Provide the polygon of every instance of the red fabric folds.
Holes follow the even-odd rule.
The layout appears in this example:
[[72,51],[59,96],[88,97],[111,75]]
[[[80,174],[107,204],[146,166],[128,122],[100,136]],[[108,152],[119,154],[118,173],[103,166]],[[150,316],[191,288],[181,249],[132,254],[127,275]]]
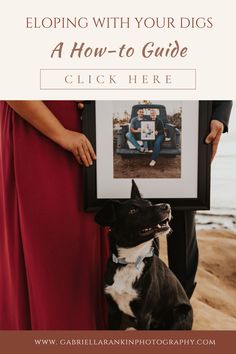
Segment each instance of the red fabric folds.
[[[51,141],[18,116],[5,102],[0,102],[0,109],[0,329],[67,330],[77,329],[85,330],[104,329],[106,325],[106,312],[103,291],[103,274],[108,253],[108,242],[106,232],[93,222],[94,214],[83,212],[82,170],[72,155]],[[67,129],[80,131],[80,119],[76,103],[71,101],[45,101],[47,105]]]

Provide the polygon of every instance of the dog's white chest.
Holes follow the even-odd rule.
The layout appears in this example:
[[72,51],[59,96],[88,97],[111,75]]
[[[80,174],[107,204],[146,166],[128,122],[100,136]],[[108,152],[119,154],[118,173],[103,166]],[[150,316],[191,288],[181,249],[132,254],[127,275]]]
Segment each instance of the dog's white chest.
[[143,269],[145,263],[142,263],[138,270],[134,264],[129,264],[117,270],[114,277],[114,281],[112,285],[105,288],[105,292],[110,295],[111,295],[113,299],[117,304],[120,310],[126,314],[135,317],[130,307],[130,302],[138,298],[138,293],[133,287],[133,283],[141,276]]

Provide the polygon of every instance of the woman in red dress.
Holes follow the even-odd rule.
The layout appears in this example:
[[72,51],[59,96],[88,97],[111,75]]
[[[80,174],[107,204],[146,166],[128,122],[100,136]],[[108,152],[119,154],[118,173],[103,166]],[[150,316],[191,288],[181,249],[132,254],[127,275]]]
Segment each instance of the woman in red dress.
[[83,202],[81,164],[89,168],[95,158],[95,154],[89,140],[80,132],[80,111],[76,102],[70,101],[11,101],[0,103],[0,330],[71,330],[75,329],[87,330],[104,329],[106,325],[102,278],[108,251],[107,239],[100,228],[93,221],[94,215],[83,211]]

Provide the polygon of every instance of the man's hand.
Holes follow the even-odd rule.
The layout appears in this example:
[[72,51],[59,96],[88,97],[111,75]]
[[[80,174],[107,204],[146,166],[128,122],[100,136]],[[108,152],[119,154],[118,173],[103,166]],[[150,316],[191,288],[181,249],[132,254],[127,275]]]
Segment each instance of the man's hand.
[[211,130],[205,140],[206,144],[212,144],[211,160],[212,162],[214,158],[217,151],[218,146],[221,136],[222,132],[223,134],[224,127],[223,123],[217,120],[212,120],[211,123],[210,128]]

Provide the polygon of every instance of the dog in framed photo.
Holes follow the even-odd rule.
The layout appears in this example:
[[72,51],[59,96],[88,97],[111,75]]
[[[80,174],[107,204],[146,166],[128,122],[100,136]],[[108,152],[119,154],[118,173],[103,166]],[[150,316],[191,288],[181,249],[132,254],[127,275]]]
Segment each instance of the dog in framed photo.
[[170,232],[169,222],[171,218],[171,209],[169,204],[158,204],[154,205],[149,201],[142,198],[135,182],[132,179],[131,199],[124,201],[111,200],[96,214],[95,221],[102,226],[109,226],[110,248],[110,257],[108,261],[105,277],[105,293],[108,301],[109,311],[109,329],[114,330],[124,329],[147,330],[191,330],[193,322],[193,313],[191,305],[185,291],[176,277],[167,266],[159,257],[159,237],[167,236]]

